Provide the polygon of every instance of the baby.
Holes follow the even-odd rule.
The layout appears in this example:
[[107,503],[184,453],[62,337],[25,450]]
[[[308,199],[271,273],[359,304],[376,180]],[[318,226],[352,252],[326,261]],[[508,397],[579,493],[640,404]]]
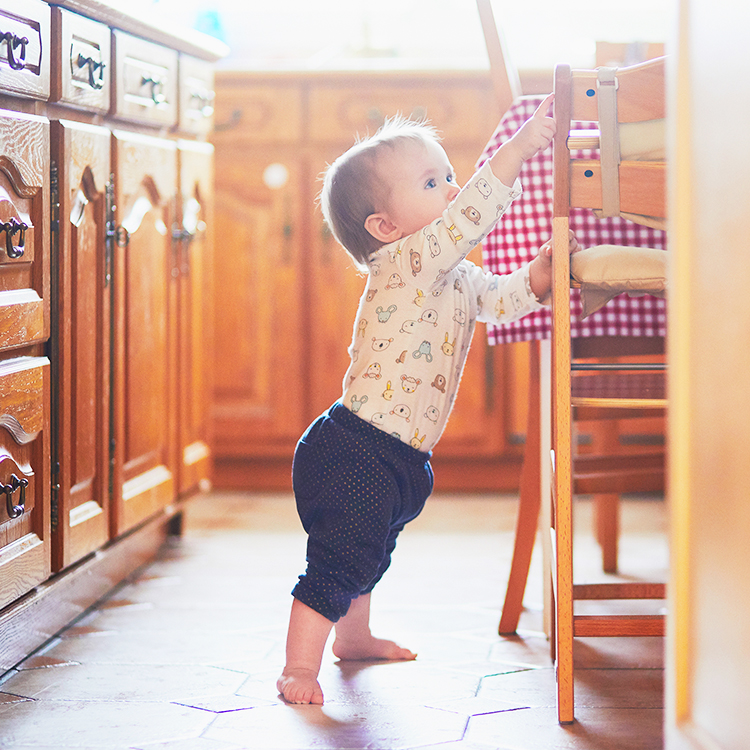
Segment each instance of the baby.
[[[534,261],[506,276],[493,275],[465,259],[467,254],[486,236],[521,189],[517,179],[522,163],[549,145],[555,131],[555,120],[545,116],[553,100],[550,95],[512,138],[502,145],[462,189],[432,127],[398,118],[386,123],[375,135],[353,146],[327,169],[321,199],[324,215],[332,233],[369,277],[357,313],[342,398],[310,425],[298,444],[293,462],[293,485],[299,516],[308,535],[306,571],[295,585],[287,639],[286,664],[276,686],[288,703],[324,703],[318,676],[325,644],[335,626],[334,654],[341,659],[415,659],[412,651],[372,635],[369,625],[371,592],[388,567],[400,530],[420,512],[433,487],[430,455],[449,418],[477,319],[495,324],[513,321],[539,308],[551,285],[551,244],[545,242]],[[571,234],[570,252],[578,247]]]

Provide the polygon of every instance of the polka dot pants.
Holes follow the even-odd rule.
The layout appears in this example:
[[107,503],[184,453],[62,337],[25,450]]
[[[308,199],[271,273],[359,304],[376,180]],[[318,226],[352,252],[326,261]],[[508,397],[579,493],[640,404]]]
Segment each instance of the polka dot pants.
[[398,535],[405,525],[419,514],[432,490],[433,476],[429,460],[431,454],[419,451],[361,419],[340,403],[336,403],[310,426],[298,443],[293,464],[293,485],[299,514],[308,536],[307,568],[292,593],[299,600],[333,622],[345,615],[353,599],[372,590],[389,566]]

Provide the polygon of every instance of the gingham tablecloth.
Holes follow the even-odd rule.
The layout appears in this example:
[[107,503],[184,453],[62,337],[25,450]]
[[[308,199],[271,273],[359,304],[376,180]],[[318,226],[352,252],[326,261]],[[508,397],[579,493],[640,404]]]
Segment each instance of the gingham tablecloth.
[[[510,207],[483,243],[483,261],[486,269],[499,273],[509,273],[535,257],[539,246],[552,235],[552,151],[551,147],[524,164],[520,176],[524,192]],[[577,337],[600,335],[664,336],[666,332],[666,301],[648,295],[632,298],[621,294],[600,310],[580,321],[581,306],[578,290],[571,291],[571,334]],[[589,209],[570,209],[570,224],[582,247],[604,244],[666,248],[665,232],[648,228],[620,218],[597,219]],[[550,338],[550,310],[546,307],[510,324],[499,327],[487,326],[489,342],[493,344]],[[517,99],[502,120],[480,158],[479,166],[530,117],[544,97],[528,96]],[[572,125],[577,129],[594,128],[594,123],[578,123]],[[575,156],[582,157],[587,153],[579,152]]]

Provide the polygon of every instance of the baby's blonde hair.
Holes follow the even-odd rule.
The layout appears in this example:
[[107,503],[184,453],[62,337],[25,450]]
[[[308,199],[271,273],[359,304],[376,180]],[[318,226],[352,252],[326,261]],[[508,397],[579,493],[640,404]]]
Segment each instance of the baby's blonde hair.
[[378,159],[384,148],[392,149],[406,141],[425,143],[430,141],[439,142],[440,138],[435,128],[426,121],[414,121],[399,115],[385,121],[374,135],[360,140],[331,164],[326,171],[320,196],[321,208],[326,222],[334,236],[347,251],[360,268],[366,268],[370,256],[384,244],[371,235],[365,227],[367,217],[383,209],[387,200],[389,187],[378,173],[377,168]]

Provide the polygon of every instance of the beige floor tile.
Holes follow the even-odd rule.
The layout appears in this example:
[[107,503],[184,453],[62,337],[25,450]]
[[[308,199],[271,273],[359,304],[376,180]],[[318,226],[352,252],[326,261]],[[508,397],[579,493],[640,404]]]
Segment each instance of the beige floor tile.
[[[200,606],[193,608],[146,608],[138,612],[111,610],[94,613],[85,620],[87,626],[94,626],[103,631],[127,632],[160,631],[168,632],[183,631],[196,631],[208,633],[255,632],[261,629],[273,629],[276,633],[285,627],[288,619],[291,596],[288,601],[284,600],[276,603],[254,607],[247,606],[220,609]],[[61,637],[67,637],[64,631]]]
[[483,743],[499,750],[661,750],[663,713],[661,709],[577,709],[577,721],[571,725],[562,726],[558,724],[556,710],[552,707],[535,707],[471,717],[466,738],[471,742]]
[[473,675],[443,669],[432,664],[416,661],[407,662],[340,662],[324,667],[320,676],[327,702],[355,706],[360,704],[403,705],[424,705],[429,702],[470,697],[476,694],[480,679]]
[[[554,673],[542,628],[541,557],[535,550],[518,637],[498,637],[497,628],[512,553],[516,500],[508,497],[436,497],[400,538],[392,566],[373,595],[372,631],[419,652],[416,662],[340,664],[327,647],[320,676],[327,702],[323,708],[285,705],[274,686],[282,667],[291,588],[304,567],[305,539],[289,494],[218,493],[189,504],[184,536],[166,546],[158,559],[16,670],[5,676],[0,687],[0,749],[65,750],[59,738],[70,736],[77,750],[396,750],[563,750],[655,750],[661,746],[663,639],[581,639],[576,642],[577,676],[578,723],[563,729],[556,721]],[[661,502],[623,502],[622,567],[652,572],[664,568],[664,510]],[[581,575],[601,578],[599,551],[589,535],[591,504],[585,501],[576,506]]]
[[333,703],[322,707],[280,705],[220,715],[203,736],[233,742],[249,748],[268,750],[299,750],[304,747],[319,750],[344,750],[350,748],[384,748],[396,750],[459,740],[463,737],[468,717],[461,714],[424,707],[370,704],[357,705]]
[[66,638],[47,652],[49,657],[89,664],[170,665],[202,665],[230,667],[239,662],[263,659],[274,645],[271,640],[260,638],[250,631],[222,632],[220,626],[216,632],[206,631],[185,631],[178,627],[171,631],[165,630],[115,631],[85,638]]
[[[575,706],[625,708],[662,707],[663,670],[658,669],[575,669]],[[554,668],[548,668],[488,676],[483,678],[479,696],[510,701],[521,694],[529,706],[556,706],[556,686]]]
[[139,743],[199,737],[213,719],[213,715],[198,710],[166,703],[131,703],[107,701],[77,701],[45,700],[0,707],[0,722],[3,749],[19,746],[35,747],[46,744],[57,749],[78,746],[128,748]]
[[46,701],[58,700],[75,701],[125,701],[140,702],[185,700],[193,696],[232,693],[245,681],[247,675],[226,669],[201,666],[94,664],[82,664],[55,669],[23,671],[13,676],[2,685],[5,692]]
[[186,740],[178,740],[161,743],[149,743],[135,747],[129,750],[245,750],[241,746],[220,741],[203,738],[194,738]]
[[638,637],[624,638],[577,638],[574,643],[574,658],[576,666],[580,668],[659,669],[664,668],[664,639],[655,637]]

